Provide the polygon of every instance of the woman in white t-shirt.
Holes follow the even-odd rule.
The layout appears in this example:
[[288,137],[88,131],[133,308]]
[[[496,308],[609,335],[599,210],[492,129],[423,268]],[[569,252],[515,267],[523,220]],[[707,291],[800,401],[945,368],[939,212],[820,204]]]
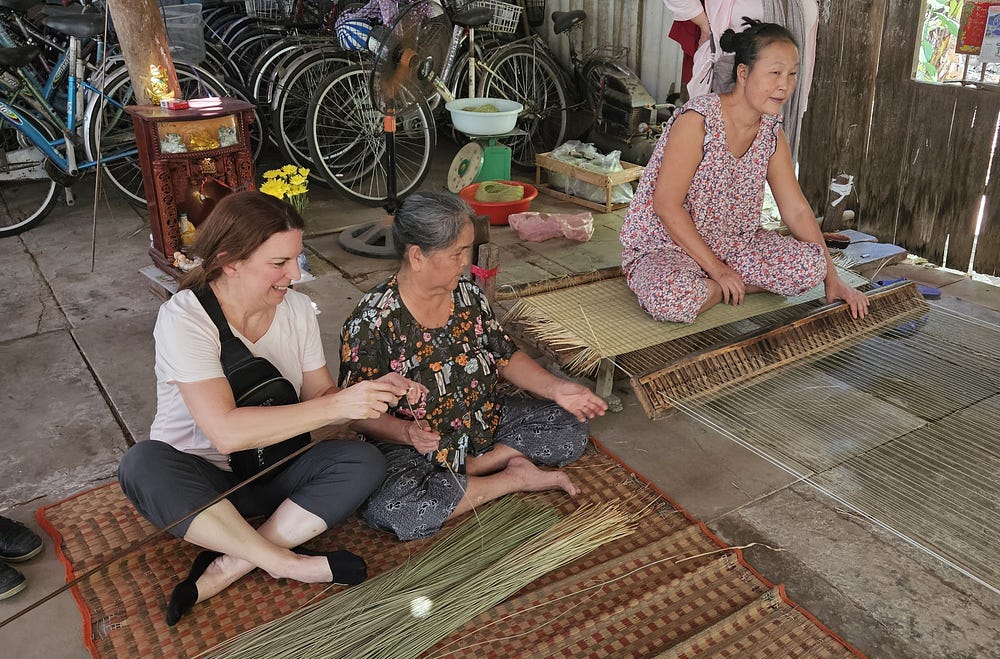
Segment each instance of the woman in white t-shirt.
[[[414,400],[424,389],[396,374],[339,389],[327,369],[316,316],[309,298],[288,288],[300,275],[296,257],[301,253],[303,220],[289,204],[259,192],[240,192],[222,199],[201,227],[195,249],[204,262],[182,282],[181,290],[160,308],[154,332],[157,409],[149,440],[135,444],[124,457],[118,471],[122,489],[141,514],[160,527],[206,550],[197,556],[189,574],[173,591],[167,610],[167,623],[173,625],[196,603],[209,598],[259,566],[273,576],[308,582],[360,583],[367,575],[364,559],[342,550],[318,554],[294,549],[343,520],[384,480],[386,466],[379,450],[360,441],[336,440],[316,442],[272,477],[252,481],[188,519],[175,523],[241,483],[226,461],[230,453],[270,446],[320,427],[377,418],[409,391]],[[297,392],[299,403],[264,407],[238,407],[220,361],[221,333],[193,291],[212,290],[232,332],[257,357],[268,359]],[[267,514],[267,520],[256,530],[244,518]]]

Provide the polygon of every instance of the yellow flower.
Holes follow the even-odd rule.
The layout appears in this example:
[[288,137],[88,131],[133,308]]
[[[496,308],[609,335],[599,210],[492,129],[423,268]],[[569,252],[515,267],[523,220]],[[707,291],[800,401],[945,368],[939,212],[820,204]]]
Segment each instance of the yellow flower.
[[272,179],[267,181],[260,187],[260,191],[264,193],[278,198],[279,199],[283,199],[288,190],[288,185],[284,182],[277,179]]
[[260,192],[285,200],[301,213],[308,205],[308,178],[309,170],[289,164],[277,169],[268,171],[263,174],[265,181],[260,187]]

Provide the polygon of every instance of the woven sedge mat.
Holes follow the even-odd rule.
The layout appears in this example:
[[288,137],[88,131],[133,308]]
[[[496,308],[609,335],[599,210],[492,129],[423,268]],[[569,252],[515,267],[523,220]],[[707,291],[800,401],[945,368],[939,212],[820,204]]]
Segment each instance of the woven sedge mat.
[[[781,656],[848,657],[859,655],[750,568],[738,551],[720,551],[721,543],[608,454],[593,448],[567,471],[582,489],[576,501],[557,493],[534,495],[568,513],[578,502],[624,500],[650,507],[636,532],[538,580],[507,601],[463,626],[424,656],[480,657],[647,657],[665,653],[669,656]],[[340,588],[273,579],[258,570],[210,600],[195,606],[174,628],[164,622],[166,599],[197,553],[196,547],[166,536],[121,559],[73,589],[83,615],[85,642],[95,657],[180,657],[196,655],[231,637],[285,614]],[[52,537],[70,578],[92,568],[154,530],[136,514],[115,483],[93,489],[38,511],[37,518]],[[432,540],[403,543],[386,534],[369,529],[355,516],[310,544],[325,549],[343,547],[366,557],[371,576],[391,568],[424,549]],[[678,563],[679,558],[711,553]]]
[[[767,293],[747,295],[742,305],[718,304],[700,315],[695,323],[688,324],[656,321],[640,307],[635,295],[628,287],[624,277],[617,277],[536,294],[518,299],[503,321],[516,327],[515,331],[557,354],[563,354],[562,365],[577,375],[592,371],[602,359],[642,350],[697,333],[822,298],[825,288],[820,285],[798,296],[788,297]],[[841,279],[850,286],[858,287],[868,283],[863,277],[846,270],[837,269]]]

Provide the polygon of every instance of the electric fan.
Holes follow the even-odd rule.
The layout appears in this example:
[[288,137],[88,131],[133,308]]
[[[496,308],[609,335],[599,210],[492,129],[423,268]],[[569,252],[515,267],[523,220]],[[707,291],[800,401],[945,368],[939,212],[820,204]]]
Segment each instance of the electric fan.
[[[428,105],[439,101],[437,82],[449,50],[452,31],[451,23],[443,7],[433,0],[419,0],[400,4],[398,14],[384,26],[374,26],[367,44],[373,55],[368,85],[371,106],[382,118],[384,146],[370,165],[368,177],[384,177],[384,197],[381,203],[390,216],[396,212],[402,196],[415,189],[422,181],[428,170],[436,136]],[[384,222],[375,222],[342,232],[339,243],[348,251],[366,256],[395,257],[390,226]],[[399,135],[405,136],[414,131],[428,132],[429,140],[406,140],[396,141]],[[421,149],[412,148],[412,142],[420,142]],[[405,179],[401,191],[400,178]]]

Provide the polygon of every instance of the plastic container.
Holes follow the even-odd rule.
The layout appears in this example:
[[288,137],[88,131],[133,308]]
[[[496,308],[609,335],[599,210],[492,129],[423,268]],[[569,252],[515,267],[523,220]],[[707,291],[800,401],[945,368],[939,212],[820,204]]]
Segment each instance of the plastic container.
[[[450,112],[453,126],[456,130],[471,135],[480,136],[499,135],[509,132],[515,127],[518,115],[524,110],[523,105],[515,101],[504,99],[482,98],[459,98],[447,103],[446,107]],[[464,108],[481,106],[487,104],[493,104],[499,112],[480,112],[463,110]]]
[[520,200],[509,202],[480,202],[475,200],[475,195],[480,183],[474,183],[464,188],[459,192],[459,196],[469,204],[477,215],[484,215],[488,217],[491,225],[507,225],[509,215],[528,211],[532,200],[538,195],[537,189],[532,185],[524,182],[507,180],[498,182],[507,184],[521,186],[524,190],[524,197]]

